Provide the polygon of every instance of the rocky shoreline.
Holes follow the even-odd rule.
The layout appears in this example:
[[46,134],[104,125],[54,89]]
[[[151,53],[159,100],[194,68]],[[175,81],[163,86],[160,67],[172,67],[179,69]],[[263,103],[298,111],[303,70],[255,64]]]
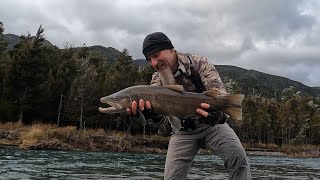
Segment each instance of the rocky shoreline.
[[[38,126],[33,126],[27,127],[23,126],[16,128],[8,129],[0,128],[0,148],[30,149],[31,150],[69,150],[92,151],[121,152],[144,153],[158,153],[165,154],[169,142],[169,138],[165,138],[158,135],[146,136],[133,136],[123,133],[117,132],[105,133],[103,130],[80,131],[73,127],[60,128],[50,125],[43,126],[42,124]],[[249,156],[253,155],[258,156],[279,156],[302,157],[320,157],[319,146],[308,148],[296,148],[293,152],[292,147],[284,149],[278,148],[263,148],[249,147],[245,145],[246,152]],[[200,149],[198,153],[201,154],[213,154],[212,152],[206,149]]]
[[[55,141],[50,141],[48,142],[41,142],[37,144],[28,146],[29,147],[20,147],[20,145],[12,144],[0,144],[0,148],[9,149],[18,149],[39,150],[62,150],[83,151],[95,151],[116,152],[122,152],[141,153],[149,153],[166,154],[166,149],[162,149],[151,147],[143,147],[139,146],[124,150],[116,150],[116,148],[109,149],[103,148],[77,148],[71,147],[67,145],[61,145],[59,142]],[[288,156],[287,154],[280,152],[275,152],[277,151],[272,152],[258,151],[246,151],[248,156]],[[205,155],[210,155],[215,154],[205,149],[200,149],[198,153],[198,154]]]

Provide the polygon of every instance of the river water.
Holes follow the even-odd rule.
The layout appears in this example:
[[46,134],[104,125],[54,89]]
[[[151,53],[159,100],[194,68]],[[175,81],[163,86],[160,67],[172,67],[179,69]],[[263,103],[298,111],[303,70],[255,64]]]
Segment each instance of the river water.
[[[141,154],[119,153],[97,152],[73,151],[37,151],[27,150],[5,149],[0,149],[0,179],[162,179],[164,167],[165,155],[157,154]],[[261,156],[249,156],[253,178],[258,179],[320,179],[320,158],[293,158],[283,157]],[[189,172],[188,179],[228,179],[228,176],[224,168],[222,160],[216,156],[210,155],[199,155],[195,158],[190,174]]]

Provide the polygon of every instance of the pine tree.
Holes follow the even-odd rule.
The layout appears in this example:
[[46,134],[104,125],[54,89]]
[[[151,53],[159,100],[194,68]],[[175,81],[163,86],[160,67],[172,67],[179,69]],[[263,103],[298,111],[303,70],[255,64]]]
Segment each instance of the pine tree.
[[12,118],[15,110],[13,106],[13,103],[6,100],[5,101],[4,95],[5,85],[7,70],[9,67],[9,63],[10,61],[5,51],[6,51],[7,45],[8,43],[5,41],[3,32],[4,32],[3,24],[4,23],[0,22],[0,78],[0,122],[6,120],[4,119]]
[[7,47],[7,44],[9,44],[5,41],[3,32],[4,32],[3,24],[4,23],[0,22],[0,62],[3,61],[4,57],[4,53]]
[[47,80],[49,70],[53,61],[55,61],[57,54],[57,48],[51,47],[43,46],[44,39],[43,34],[43,28],[40,26],[35,37],[31,36],[30,34],[26,36],[21,36],[22,40],[19,44],[18,43],[10,53],[11,62],[10,67],[8,74],[9,79],[6,82],[8,88],[7,91],[7,98],[17,103],[17,107],[20,111],[19,116],[19,120],[23,122],[25,115],[27,115],[27,118],[25,122],[30,123],[32,119],[35,119],[41,121],[43,117],[42,112],[43,114],[44,103],[48,101],[47,96],[44,85]]
[[5,61],[4,63],[5,56],[4,52],[5,52],[7,46],[7,42],[4,40],[4,36],[3,32],[4,32],[3,24],[4,23],[0,22],[0,77],[1,75],[0,84],[0,101],[2,101],[3,88],[5,73]]

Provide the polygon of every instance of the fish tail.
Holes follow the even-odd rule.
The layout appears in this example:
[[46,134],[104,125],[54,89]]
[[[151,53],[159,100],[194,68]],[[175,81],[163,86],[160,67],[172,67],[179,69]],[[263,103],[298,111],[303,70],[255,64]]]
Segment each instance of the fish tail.
[[227,102],[231,105],[223,111],[232,117],[233,118],[237,120],[242,120],[242,109],[241,105],[244,98],[244,95],[242,94],[234,94],[236,95],[232,95],[226,96],[226,97]]

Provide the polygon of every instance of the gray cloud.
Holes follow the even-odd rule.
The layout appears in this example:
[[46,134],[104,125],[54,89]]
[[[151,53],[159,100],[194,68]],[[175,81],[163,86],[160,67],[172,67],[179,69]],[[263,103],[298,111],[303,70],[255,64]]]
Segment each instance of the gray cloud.
[[48,40],[61,48],[66,41],[76,46],[84,44],[89,46],[98,44],[108,47],[110,46],[120,50],[127,48],[134,58],[144,58],[141,49],[143,38],[148,34],[155,31],[165,32],[172,40],[176,49],[185,52],[190,52],[204,56],[214,63],[234,65],[249,69],[253,69],[267,73],[286,77],[303,83],[310,86],[320,86],[320,59],[320,2],[315,0],[271,0],[267,1],[245,0],[214,1],[208,0],[195,1],[187,0],[180,1],[158,0],[133,1],[125,0],[96,0],[92,1],[76,0],[63,1],[59,0],[51,1],[31,0],[33,1],[5,0],[1,2],[0,13],[0,21],[4,22],[5,32],[19,35],[29,33],[34,34],[41,23],[45,29],[45,34]]

